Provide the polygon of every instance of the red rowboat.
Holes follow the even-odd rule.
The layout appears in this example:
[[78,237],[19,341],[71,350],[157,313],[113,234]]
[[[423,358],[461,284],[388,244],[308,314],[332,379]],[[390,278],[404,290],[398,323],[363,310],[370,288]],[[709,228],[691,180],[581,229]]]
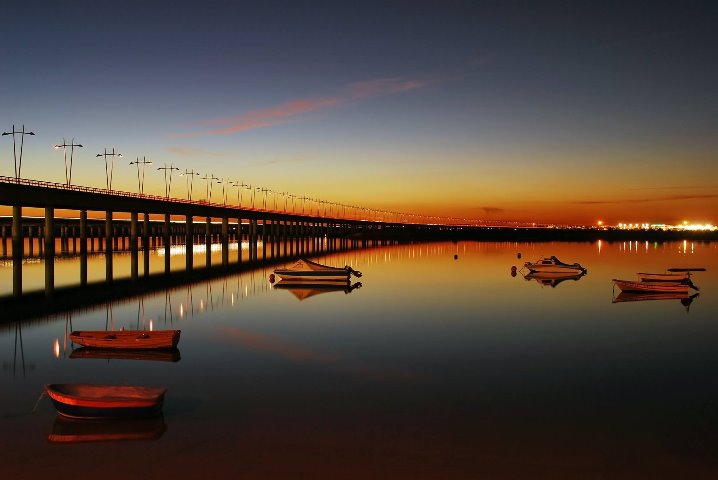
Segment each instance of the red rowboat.
[[84,384],[51,384],[44,387],[60,415],[76,418],[92,418],[145,417],[160,415],[166,389],[162,388],[137,386],[104,385]]
[[134,330],[121,330],[119,331],[73,331],[70,335],[70,339],[75,343],[86,347],[97,348],[138,349],[172,349],[176,347],[180,338],[181,330],[160,330],[156,331]]

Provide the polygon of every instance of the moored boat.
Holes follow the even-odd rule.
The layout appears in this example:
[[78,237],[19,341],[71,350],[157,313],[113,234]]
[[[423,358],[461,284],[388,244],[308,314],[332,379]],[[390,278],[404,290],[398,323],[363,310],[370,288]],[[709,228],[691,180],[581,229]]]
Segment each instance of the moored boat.
[[119,331],[73,331],[70,335],[70,339],[75,343],[85,347],[96,348],[137,349],[172,349],[176,347],[180,339],[181,330],[158,330],[154,331],[134,330],[121,330]]
[[45,390],[59,413],[65,416],[75,418],[124,418],[147,417],[160,415],[166,389],[154,387],[115,385],[76,384],[50,384],[45,386]]
[[637,274],[641,282],[679,282],[686,281],[690,279],[690,272],[661,273],[651,273],[639,272]]
[[697,288],[686,283],[661,281],[653,282],[637,282],[617,279],[613,279],[614,285],[619,287],[623,292],[641,292],[680,293],[688,294],[689,288]]
[[551,256],[542,258],[535,262],[527,262],[523,265],[531,272],[552,273],[571,273],[576,274],[583,273],[587,273],[587,269],[582,266],[578,263],[568,264],[561,261],[555,256]]
[[349,282],[350,276],[353,275],[360,278],[362,274],[348,266],[343,267],[333,267],[321,264],[305,259],[300,259],[287,268],[274,270],[274,274],[285,280],[304,281],[309,281],[314,282],[320,279],[324,281],[344,281]]

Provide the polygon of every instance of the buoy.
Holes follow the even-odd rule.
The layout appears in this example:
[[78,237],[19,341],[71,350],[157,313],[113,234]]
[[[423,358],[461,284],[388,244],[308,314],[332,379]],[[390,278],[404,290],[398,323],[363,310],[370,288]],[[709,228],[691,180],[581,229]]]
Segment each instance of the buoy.
[[515,272],[517,269],[517,267],[516,266],[512,266],[511,268],[512,269],[510,270]]
[[517,254],[517,258],[520,259],[521,259],[522,255],[519,251]]
[[454,256],[454,260],[458,260],[458,254],[455,254]]
[[273,284],[275,281],[275,276],[274,274],[270,274],[269,277],[269,282]]

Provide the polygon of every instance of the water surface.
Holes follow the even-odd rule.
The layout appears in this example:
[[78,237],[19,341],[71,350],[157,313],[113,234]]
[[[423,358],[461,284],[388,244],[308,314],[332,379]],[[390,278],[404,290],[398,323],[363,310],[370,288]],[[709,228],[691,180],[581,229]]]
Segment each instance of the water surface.
[[[8,478],[71,477],[81,472],[84,478],[178,477],[259,478],[715,478],[718,471],[717,397],[718,344],[718,245],[703,243],[542,243],[530,244],[462,242],[388,246],[317,256],[317,261],[338,266],[349,265],[363,272],[361,288],[324,292],[275,288],[268,280],[271,266],[137,296],[17,324],[5,322],[0,327],[0,459]],[[125,426],[95,427],[100,439],[104,429],[124,428],[147,434],[137,441],[60,444],[49,442],[48,435],[74,428],[61,423],[47,398],[34,405],[45,383],[82,382],[165,386],[168,390],[162,420]],[[148,328],[181,328],[180,359],[160,356],[154,359],[74,358],[65,336],[70,329]],[[657,272],[678,266],[705,266],[709,271],[694,276],[701,293],[695,298],[614,303],[611,278],[634,279],[637,271]],[[552,285],[511,275],[511,266],[551,254],[589,268],[586,276]],[[89,263],[90,278],[102,278],[105,262]],[[61,285],[63,268],[72,273],[79,268],[69,260],[55,272]],[[24,277],[31,286],[37,279],[28,264]],[[124,273],[123,256],[118,256],[115,272]],[[0,271],[4,293],[7,289],[8,271]],[[153,253],[152,266],[165,263]]]

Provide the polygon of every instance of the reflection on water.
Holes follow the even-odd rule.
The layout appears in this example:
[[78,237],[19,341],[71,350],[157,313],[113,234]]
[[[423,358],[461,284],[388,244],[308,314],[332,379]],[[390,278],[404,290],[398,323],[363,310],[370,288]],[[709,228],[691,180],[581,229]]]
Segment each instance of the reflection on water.
[[54,421],[51,432],[47,438],[49,442],[58,443],[105,442],[151,440],[160,438],[167,428],[163,416],[140,419],[122,419],[88,420],[74,419],[58,415]]
[[[4,367],[0,380],[0,453],[7,478],[40,476],[61,462],[107,473],[107,478],[147,475],[147,464],[184,479],[204,475],[209,464],[215,477],[310,478],[635,478],[714,478],[718,471],[717,356],[718,245],[705,243],[522,243],[459,242],[403,245],[320,253],[309,258],[327,265],[348,265],[363,272],[361,289],[344,285],[331,289],[271,285],[268,274],[290,260],[246,262],[234,266],[163,273],[163,258],[156,275],[75,289],[70,283],[47,302],[42,294],[3,304],[4,312],[11,306],[23,322],[0,324],[0,353]],[[33,408],[44,384],[58,382],[134,384],[167,387],[163,423],[171,426],[145,449],[142,442],[99,443],[65,448],[46,442],[57,413],[46,399]],[[182,329],[182,358],[117,357],[117,352],[87,352],[66,342],[67,331],[150,327]],[[700,277],[701,295],[650,301],[613,294],[611,278],[634,278],[636,273],[697,266],[708,268]],[[559,288],[536,288],[509,274],[520,253],[527,259],[553,255],[578,261],[592,273],[574,281],[561,280]],[[66,434],[70,438],[106,438],[124,434],[116,430]],[[115,270],[130,269],[118,256]],[[135,428],[135,436],[153,429]]]
[[540,285],[554,288],[562,282],[570,280],[573,281],[577,281],[585,275],[585,272],[577,273],[544,272],[529,272],[524,275],[524,279],[528,281],[535,280]]
[[661,300],[677,300],[686,308],[686,312],[689,312],[691,304],[699,295],[699,293],[695,293],[691,295],[687,293],[659,293],[661,292],[651,293],[622,292],[612,299],[614,303]]

